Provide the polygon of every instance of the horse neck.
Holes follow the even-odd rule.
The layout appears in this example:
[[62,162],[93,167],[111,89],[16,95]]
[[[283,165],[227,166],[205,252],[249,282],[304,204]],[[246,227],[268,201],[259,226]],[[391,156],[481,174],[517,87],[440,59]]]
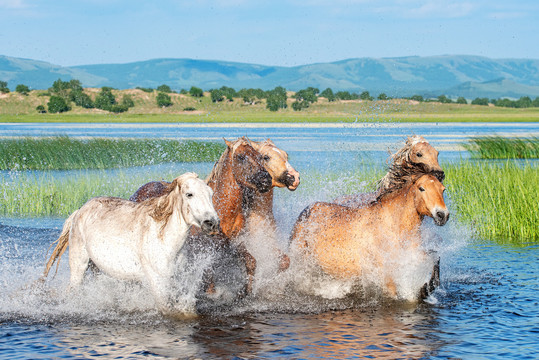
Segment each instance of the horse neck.
[[213,200],[214,207],[220,219],[221,227],[224,234],[228,237],[235,237],[242,227],[245,220],[242,209],[244,200],[243,188],[235,180],[230,162],[230,157],[227,157],[219,167],[218,172],[212,173],[208,179],[208,185],[214,191]]
[[[165,226],[159,230],[160,232],[161,239],[167,249],[171,254],[175,254],[179,251],[185,240],[188,234],[189,226],[183,218],[181,211],[181,204],[175,201],[172,212],[166,222]],[[173,192],[166,196],[174,196]]]
[[393,194],[389,194],[383,197],[379,202],[375,204],[379,213],[379,216],[383,219],[384,225],[395,232],[401,234],[417,231],[424,217],[418,213],[415,206],[414,199],[411,193],[411,186],[408,186],[403,189],[397,191]]
[[259,191],[255,191],[250,200],[249,208],[246,212],[244,208],[244,213],[247,219],[247,221],[251,220],[256,221],[269,221],[271,225],[275,225],[275,219],[273,213],[273,199],[274,191],[273,186],[270,190],[264,193],[260,193]]

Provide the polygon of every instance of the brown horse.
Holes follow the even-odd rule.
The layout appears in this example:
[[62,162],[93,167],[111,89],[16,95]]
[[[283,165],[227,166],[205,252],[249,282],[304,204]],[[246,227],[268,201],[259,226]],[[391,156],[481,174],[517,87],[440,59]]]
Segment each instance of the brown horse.
[[390,163],[388,172],[383,178],[378,181],[378,188],[375,192],[369,193],[362,193],[342,196],[335,199],[333,203],[346,206],[355,207],[362,207],[376,200],[377,197],[386,190],[388,186],[393,186],[397,183],[403,186],[406,180],[411,172],[420,171],[434,175],[441,183],[445,177],[444,172],[438,162],[438,151],[433,147],[421,136],[413,136],[407,138],[405,145],[389,158]]
[[[220,218],[221,236],[214,236],[212,240],[218,243],[225,243],[236,238],[243,233],[255,199],[255,194],[262,194],[268,192],[272,188],[274,180],[264,166],[264,157],[253,147],[248,139],[241,138],[232,142],[225,140],[227,147],[224,152],[214,166],[206,181],[214,192],[213,201],[214,206]],[[151,182],[142,186],[129,199],[138,202],[159,195],[167,186],[167,182]],[[241,243],[237,245],[245,262],[248,278],[246,290],[251,292],[256,266],[256,259],[246,250],[245,244]],[[197,235],[193,234],[194,240],[196,241]]]
[[[292,191],[296,190],[300,183],[300,174],[292,167],[288,161],[288,155],[284,150],[280,149],[269,139],[261,142],[250,141],[251,145],[262,155],[265,169],[270,173],[272,180],[272,188],[266,192],[253,191],[252,196],[252,201],[250,210],[246,215],[246,234],[254,235],[257,233],[264,234],[265,241],[271,242],[270,246],[279,258],[279,270],[284,272],[289,266],[290,262],[289,257],[280,250],[277,244],[277,228],[275,218],[273,212],[273,187],[279,187],[280,188],[285,187]],[[253,241],[256,237],[250,236],[246,241]]]
[[[417,300],[430,278],[414,274],[414,278],[420,277],[411,288],[396,279],[404,272],[404,264],[412,258],[415,265],[425,263],[425,270],[436,269],[436,265],[421,248],[421,236],[419,228],[425,216],[432,217],[436,225],[442,226],[448,221],[449,213],[442,197],[445,187],[434,175],[417,173],[409,178],[404,187],[400,187],[399,183],[390,184],[379,196],[378,201],[362,208],[353,208],[330,203],[318,202],[305,209],[300,215],[294,226],[291,237],[292,250],[298,251],[307,259],[311,259],[326,273],[337,279],[366,281],[367,284],[381,286],[392,299],[403,298],[410,301]],[[437,274],[431,274],[431,279]]]

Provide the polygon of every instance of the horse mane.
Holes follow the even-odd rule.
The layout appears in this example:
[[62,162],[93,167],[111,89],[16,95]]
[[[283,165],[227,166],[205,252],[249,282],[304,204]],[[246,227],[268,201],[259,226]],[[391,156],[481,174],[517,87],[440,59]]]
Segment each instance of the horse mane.
[[219,159],[215,162],[211,172],[206,179],[206,183],[208,184],[213,181],[221,177],[227,159],[230,154],[233,155],[237,148],[241,145],[246,144],[250,145],[250,142],[245,136],[231,142],[232,146],[231,147],[227,145],[227,147]]
[[198,176],[196,173],[188,172],[174,179],[166,188],[164,194],[158,197],[147,199],[140,204],[144,205],[148,210],[150,216],[157,222],[161,223],[159,234],[161,235],[169,220],[177,203],[182,201],[180,197],[173,194],[176,189],[181,187],[184,182],[185,181],[190,178],[197,178]]
[[388,161],[389,163],[388,173],[381,179],[378,182],[377,196],[376,201],[378,201],[383,197],[404,187],[409,182],[414,181],[417,177],[428,173],[423,168],[413,165],[410,159],[412,147],[419,143],[429,143],[421,136],[415,135],[407,138],[405,145],[394,154],[391,155]]

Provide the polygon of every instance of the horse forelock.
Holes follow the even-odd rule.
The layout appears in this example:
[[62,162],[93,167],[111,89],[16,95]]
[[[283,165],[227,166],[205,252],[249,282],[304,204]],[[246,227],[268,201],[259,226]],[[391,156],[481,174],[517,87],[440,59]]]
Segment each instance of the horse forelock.
[[247,145],[251,146],[249,141],[246,137],[242,137],[230,143],[233,145],[231,147],[227,146],[227,147],[220,157],[214,164],[212,170],[206,179],[207,184],[208,183],[220,177],[222,173],[224,167],[229,157],[233,157],[234,154],[241,145]]

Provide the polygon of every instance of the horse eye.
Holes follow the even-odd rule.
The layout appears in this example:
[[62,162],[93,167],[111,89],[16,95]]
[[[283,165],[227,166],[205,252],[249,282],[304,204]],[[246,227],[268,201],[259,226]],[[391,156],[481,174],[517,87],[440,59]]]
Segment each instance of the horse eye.
[[188,198],[192,198],[193,196],[193,194],[191,193],[187,193],[186,196]]
[[270,158],[268,155],[264,155],[263,160],[267,161],[271,159]]
[[422,157],[423,156],[421,152],[420,154],[419,152],[415,155],[418,157]]
[[423,192],[426,190],[421,186],[420,185],[419,189],[422,193]]

